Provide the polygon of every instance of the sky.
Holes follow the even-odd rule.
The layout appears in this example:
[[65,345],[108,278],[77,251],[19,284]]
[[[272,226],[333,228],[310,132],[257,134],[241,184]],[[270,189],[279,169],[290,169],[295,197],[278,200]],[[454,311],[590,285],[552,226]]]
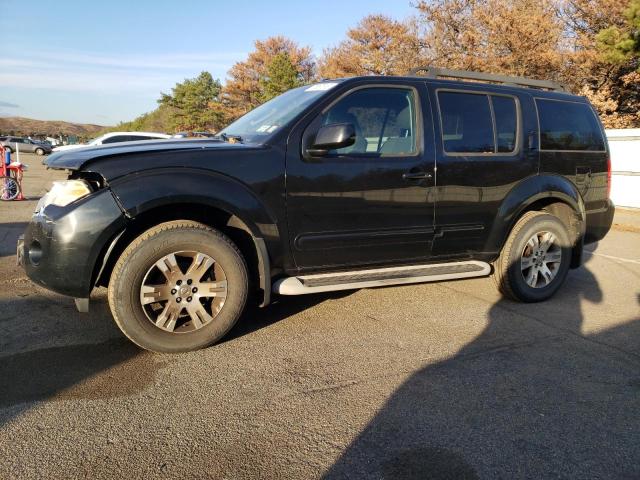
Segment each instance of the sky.
[[224,82],[227,70],[236,62],[244,60],[253,47],[254,40],[283,34],[304,46],[310,46],[316,56],[345,38],[346,31],[367,14],[381,13],[401,20],[415,13],[410,0],[331,0],[305,1],[263,0],[203,1],[127,0],[94,1],[0,0],[3,13],[0,17],[0,116],[22,116],[31,118],[111,125],[130,120],[155,108],[161,91],[169,92],[172,86],[205,70]]

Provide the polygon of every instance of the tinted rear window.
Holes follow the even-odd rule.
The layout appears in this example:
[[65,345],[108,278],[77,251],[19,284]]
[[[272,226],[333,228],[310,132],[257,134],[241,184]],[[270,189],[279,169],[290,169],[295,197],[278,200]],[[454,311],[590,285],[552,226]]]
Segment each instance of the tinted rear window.
[[603,151],[605,147],[601,129],[593,111],[588,104],[554,100],[536,99],[540,128],[540,149],[545,150],[568,150],[591,151]]
[[444,150],[449,153],[485,153],[494,151],[494,142],[491,113],[488,96],[484,95],[460,93],[456,92],[438,92],[441,115]]
[[515,98],[508,96],[443,91],[438,93],[441,116],[442,134],[444,151],[448,153],[464,154],[483,153],[507,153],[514,152],[516,148],[518,131],[518,116]]
[[493,109],[495,118],[497,147],[497,152],[510,152],[515,151],[517,130],[517,114],[515,101],[512,97],[492,96]]

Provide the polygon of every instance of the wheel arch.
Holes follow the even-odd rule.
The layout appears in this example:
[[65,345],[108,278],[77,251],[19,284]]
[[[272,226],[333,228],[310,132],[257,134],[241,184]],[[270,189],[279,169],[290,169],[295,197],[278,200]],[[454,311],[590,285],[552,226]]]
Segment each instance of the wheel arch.
[[566,226],[573,243],[571,267],[575,268],[581,264],[583,243],[586,224],[586,214],[584,202],[580,193],[572,182],[561,175],[544,175],[533,176],[521,182],[510,191],[500,206],[488,240],[487,251],[501,251],[506,239],[518,220],[528,211],[545,211],[559,218]]
[[[146,230],[161,223],[174,220],[193,220],[220,230],[236,244],[245,258],[251,278],[261,291],[261,307],[270,303],[271,279],[271,257],[279,255],[281,244],[279,230],[266,208],[248,188],[236,181],[220,175],[189,172],[184,170],[168,172],[161,172],[129,176],[123,181],[114,182],[110,187],[128,218],[126,227],[115,235],[104,247],[94,269],[93,285],[107,286],[116,261],[130,242]],[[144,189],[140,188],[140,181],[144,181]]]

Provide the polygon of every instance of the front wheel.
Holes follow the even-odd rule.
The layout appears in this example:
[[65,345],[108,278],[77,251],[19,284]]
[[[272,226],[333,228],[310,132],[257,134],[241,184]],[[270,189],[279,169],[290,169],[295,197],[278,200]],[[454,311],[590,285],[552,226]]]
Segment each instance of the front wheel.
[[109,304],[116,323],[127,337],[142,348],[158,352],[182,352],[202,348],[215,342],[224,336],[238,320],[245,306],[248,292],[248,276],[245,261],[236,246],[222,233],[199,223],[188,221],[173,221],[161,224],[145,232],[127,247],[115,265],[109,285]]
[[571,245],[566,227],[557,217],[543,212],[526,212],[513,228],[495,265],[494,278],[500,291],[506,296],[522,302],[536,302],[548,299],[559,289],[566,277],[570,265]]
[[41,156],[45,154],[44,149],[40,148],[37,148],[35,151],[36,155]]

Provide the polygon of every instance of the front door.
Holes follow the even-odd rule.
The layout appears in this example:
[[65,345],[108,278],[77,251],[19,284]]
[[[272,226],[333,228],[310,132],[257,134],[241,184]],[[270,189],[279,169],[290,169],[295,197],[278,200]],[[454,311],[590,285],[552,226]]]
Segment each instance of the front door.
[[[430,193],[433,186],[434,153],[430,111],[424,85],[419,82],[394,83],[386,82],[382,85],[361,85],[338,93],[301,122],[290,136],[287,151],[287,215],[291,247],[297,267],[302,270],[311,269],[415,262],[429,257],[433,235],[434,206]],[[352,124],[356,133],[354,145],[334,150],[321,157],[309,156],[306,149],[312,146],[319,127],[341,123]]]

